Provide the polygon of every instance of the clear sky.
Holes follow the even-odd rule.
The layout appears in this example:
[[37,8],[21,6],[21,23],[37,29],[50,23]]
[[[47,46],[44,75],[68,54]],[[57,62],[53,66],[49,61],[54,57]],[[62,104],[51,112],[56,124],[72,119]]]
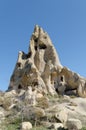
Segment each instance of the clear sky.
[[17,59],[18,55],[18,51],[22,50],[23,51],[27,53],[28,52],[29,40],[34,28],[34,25],[37,24],[43,28],[49,34],[54,45],[59,55],[62,65],[65,66],[78,73],[82,76],[86,77],[86,0],[0,0],[0,90],[6,90],[8,87],[10,79],[10,77],[14,69]]

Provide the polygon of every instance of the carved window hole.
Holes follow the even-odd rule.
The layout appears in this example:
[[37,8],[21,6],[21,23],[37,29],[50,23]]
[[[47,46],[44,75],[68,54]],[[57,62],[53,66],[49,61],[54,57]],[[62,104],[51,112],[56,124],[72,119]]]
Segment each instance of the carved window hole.
[[40,44],[39,47],[41,49],[46,49],[48,47],[44,44]]
[[18,67],[21,67],[21,63],[19,61],[17,64]]
[[37,43],[38,42],[38,38],[37,37],[34,41]]
[[30,51],[27,55],[27,58],[30,58],[32,54]]
[[54,84],[56,84],[56,81],[54,81]]
[[64,77],[62,75],[60,79],[63,83],[64,80]]
[[35,46],[35,50],[37,51],[37,46]]
[[22,89],[22,87],[19,83],[18,88],[18,89]]

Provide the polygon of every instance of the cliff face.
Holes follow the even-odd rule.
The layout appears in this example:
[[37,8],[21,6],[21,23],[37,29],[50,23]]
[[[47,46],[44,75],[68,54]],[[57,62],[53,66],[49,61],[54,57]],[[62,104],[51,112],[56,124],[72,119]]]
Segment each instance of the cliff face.
[[53,70],[54,69],[58,70],[58,69],[62,68],[62,66],[59,59],[58,54],[57,54],[55,49],[48,35],[43,29],[36,25],[34,29],[34,31],[31,37],[30,43],[29,50],[28,54],[24,54],[26,53],[20,51],[19,53],[17,62],[13,73],[11,77],[9,88],[10,89],[27,89],[30,85],[34,90],[34,86],[36,89],[36,87],[40,90],[44,91],[46,93],[48,92],[52,94],[56,92],[55,91],[54,85],[51,81],[51,74]]
[[57,93],[56,92],[59,94],[72,93],[72,92],[77,95],[82,97],[86,97],[86,79],[85,79],[81,77],[77,74],[71,71],[67,68],[62,66],[60,62],[59,57],[48,35],[42,28],[37,25],[36,25],[33,33],[30,40],[30,44],[28,54],[23,53],[25,52],[20,51],[18,57],[17,63],[16,63],[14,71],[11,77],[9,86],[8,90],[14,89],[18,91],[19,90],[23,89],[27,89],[31,86],[34,91],[35,89],[41,93],[49,94],[53,95]]

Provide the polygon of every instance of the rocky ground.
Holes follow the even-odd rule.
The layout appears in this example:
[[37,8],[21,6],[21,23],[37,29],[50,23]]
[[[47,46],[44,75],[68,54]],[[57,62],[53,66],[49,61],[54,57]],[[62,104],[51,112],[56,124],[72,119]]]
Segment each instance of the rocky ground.
[[[0,129],[3,130],[13,130],[13,129],[14,126],[18,128],[14,128],[16,130],[20,130],[18,129],[25,130],[29,130],[29,127],[33,128],[36,127],[42,126],[42,129],[46,129],[57,130],[58,128],[64,130],[68,129],[69,130],[78,130],[84,128],[82,127],[86,127],[86,101],[85,99],[80,97],[71,96],[63,95],[65,96],[54,95],[54,96],[38,94],[40,95],[35,95],[33,91],[32,94],[28,96],[27,97],[26,91],[21,90],[21,91],[22,92],[18,93],[13,90],[12,91],[3,93],[0,93]],[[27,129],[21,127],[25,127],[24,122],[26,122],[27,124]],[[33,95],[35,96],[34,100],[32,99]],[[30,125],[30,127],[28,124],[29,121]],[[12,127],[9,129],[10,125]]]

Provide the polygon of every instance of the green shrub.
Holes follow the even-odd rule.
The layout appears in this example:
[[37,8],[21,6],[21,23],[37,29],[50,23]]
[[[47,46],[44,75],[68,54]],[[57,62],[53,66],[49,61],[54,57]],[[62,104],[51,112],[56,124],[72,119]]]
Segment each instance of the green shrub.
[[19,126],[19,124],[10,124],[8,125],[6,130],[18,130]]
[[86,130],[86,127],[83,127],[82,130]]
[[30,129],[32,130],[48,130],[48,129],[42,126],[37,127]]

